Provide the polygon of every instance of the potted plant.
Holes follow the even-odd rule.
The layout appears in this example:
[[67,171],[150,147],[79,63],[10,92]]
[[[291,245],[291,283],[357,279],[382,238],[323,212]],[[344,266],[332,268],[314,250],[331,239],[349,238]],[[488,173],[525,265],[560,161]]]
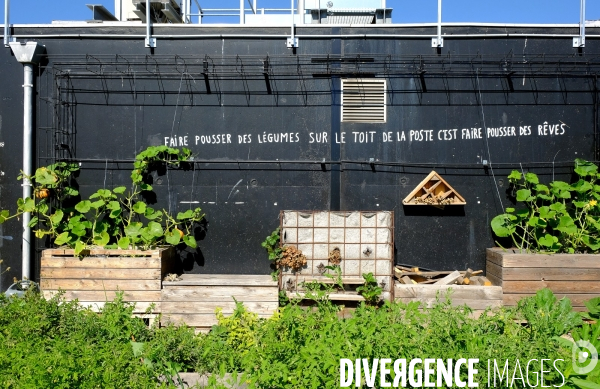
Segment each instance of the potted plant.
[[110,189],[100,188],[86,199],[82,199],[76,185],[75,178],[79,171],[79,165],[71,162],[58,162],[49,166],[38,168],[33,176],[28,177],[34,187],[32,198],[18,199],[16,214],[11,215],[7,209],[0,212],[0,224],[27,212],[32,212],[30,227],[34,228],[36,237],[48,239],[50,245],[58,248],[44,250],[42,254],[40,277],[40,286],[46,295],[51,295],[60,289],[65,291],[67,299],[77,299],[89,305],[98,305],[111,298],[118,290],[123,291],[125,301],[139,301],[137,311],[143,311],[150,303],[160,301],[161,282],[164,276],[175,269],[174,247],[181,245],[196,248],[194,230],[205,217],[200,208],[190,209],[173,216],[163,209],[155,209],[145,200],[152,191],[150,180],[152,170],[181,164],[191,160],[191,152],[186,149],[179,150],[163,146],[151,146],[137,155],[131,175],[132,183],[130,187],[121,186]]
[[570,297],[574,307],[584,308],[584,301],[600,294],[600,188],[598,168],[595,164],[577,158],[574,170],[577,180],[572,183],[561,181],[553,181],[547,184],[541,183],[536,174],[513,171],[508,177],[510,183],[509,194],[517,206],[505,209],[504,213],[494,217],[490,224],[497,237],[509,239],[513,248],[508,249],[500,247],[486,250],[486,270],[488,278],[494,283],[503,287],[504,305],[514,305],[520,298],[534,294],[537,290],[548,287],[557,295]]

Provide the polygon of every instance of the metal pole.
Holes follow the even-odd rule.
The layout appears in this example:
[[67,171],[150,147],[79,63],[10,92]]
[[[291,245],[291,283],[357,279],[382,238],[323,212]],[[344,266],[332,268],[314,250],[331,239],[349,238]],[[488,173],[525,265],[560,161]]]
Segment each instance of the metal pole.
[[245,0],[240,0],[240,23],[241,25],[245,24]]
[[442,17],[442,0],[438,0],[438,11],[437,32],[437,38],[432,38],[432,47],[443,47],[443,41],[441,29]]
[[580,31],[580,35],[578,36],[573,37],[573,47],[579,48],[581,47],[585,47],[585,0],[580,0],[580,19],[579,23]]
[[5,0],[5,5],[4,10],[5,14],[4,27],[4,43],[5,47],[9,47],[10,38],[9,37],[9,6],[10,0]]
[[156,47],[156,38],[151,37],[151,9],[150,0],[146,0],[146,32],[145,47],[154,48]]
[[585,0],[581,0],[580,15],[580,28],[581,42],[581,46],[585,46]]
[[[23,86],[24,90],[23,133],[23,175],[22,194],[24,199],[30,198],[32,193],[32,188],[31,183],[28,177],[32,175],[32,136],[33,88],[33,63],[24,63],[24,82]],[[23,228],[22,243],[22,279],[31,279],[30,248],[31,229],[29,225],[31,218],[31,213],[27,212],[23,214],[22,224]]]

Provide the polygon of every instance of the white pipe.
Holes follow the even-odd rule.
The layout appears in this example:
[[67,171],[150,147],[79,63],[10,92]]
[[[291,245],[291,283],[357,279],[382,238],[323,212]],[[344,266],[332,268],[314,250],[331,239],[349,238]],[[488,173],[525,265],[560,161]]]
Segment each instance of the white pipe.
[[442,32],[441,33],[442,15],[442,0],[438,0],[438,17],[437,34],[438,42],[441,42],[441,38]]
[[585,46],[585,0],[581,0],[580,15],[580,29],[581,43],[580,41],[581,46]]
[[[24,63],[24,82],[23,86],[24,90],[23,133],[23,182],[22,186],[24,199],[31,197],[32,189],[31,182],[27,177],[32,175],[32,129],[33,125],[32,121],[33,109],[33,63]],[[22,243],[22,279],[31,279],[31,262],[30,257],[31,249],[30,245],[31,231],[29,225],[32,215],[28,212],[23,214],[22,224],[23,228]]]
[[240,0],[240,23],[241,25],[245,24],[245,0]]
[[151,19],[150,13],[151,11],[150,4],[150,0],[146,0],[146,42],[148,46],[150,43],[151,25],[150,27]]
[[294,32],[295,28],[294,17],[294,0],[291,0],[291,35],[292,43],[294,40]]
[[10,0],[5,0],[5,5],[4,10],[5,14],[4,27],[4,43],[5,47],[9,47],[9,6]]

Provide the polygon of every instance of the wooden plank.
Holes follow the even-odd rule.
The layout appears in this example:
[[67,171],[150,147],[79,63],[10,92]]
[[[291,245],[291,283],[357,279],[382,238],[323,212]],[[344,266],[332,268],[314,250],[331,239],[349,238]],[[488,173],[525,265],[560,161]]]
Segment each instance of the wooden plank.
[[134,279],[161,280],[161,273],[160,269],[152,269],[136,268],[132,269],[128,268],[112,269],[102,268],[98,269],[92,268],[73,268],[41,267],[40,274],[41,279],[66,279],[73,278],[78,279],[82,278],[87,279]]
[[42,279],[40,282],[40,286],[42,290],[48,289],[79,290],[100,290],[98,291],[107,290],[128,290],[161,290],[161,280],[104,280],[82,279]]
[[[479,310],[483,310],[489,307],[498,307],[502,306],[502,300],[489,300],[467,299],[451,299],[451,306],[461,306],[466,305],[473,309]],[[400,298],[395,301],[400,301],[406,303],[414,301],[418,301],[423,303],[427,307],[431,307],[437,303],[442,303],[446,300],[442,299],[438,300],[434,298]]]
[[510,293],[534,293],[539,290],[547,287],[555,293],[595,293],[600,294],[600,281],[503,281],[503,290],[505,294]]
[[218,275],[196,274],[183,274],[181,277],[181,281],[164,282],[164,286],[277,286],[277,281],[273,281],[271,275]]
[[409,277],[407,276],[403,276],[402,275],[401,280],[404,284],[413,284],[413,280]]
[[562,267],[558,268],[530,267],[532,268],[504,268],[502,278],[506,281],[531,280],[562,281],[600,281],[600,268],[595,269],[593,268],[589,269]]
[[450,274],[435,282],[434,285],[448,285],[456,281],[462,275],[457,271],[455,271]]
[[486,275],[488,276],[492,276],[498,279],[502,280],[503,278],[503,273],[504,269],[500,266],[490,261],[486,261]]
[[500,286],[501,287],[503,282],[502,279],[500,279],[496,277],[491,274],[488,274],[487,277],[492,283],[492,285],[496,286]]
[[[68,301],[77,299],[81,301],[112,301],[116,298],[117,291],[64,291],[63,298]],[[157,290],[155,291],[123,291],[123,296],[125,301],[161,301],[161,292]],[[42,292],[45,298],[48,299],[60,292],[57,290],[43,290]]]
[[[325,284],[333,284],[338,282],[339,280],[326,277],[319,277],[309,276],[305,277],[299,276],[298,279],[298,283],[307,282],[319,282]],[[341,282],[346,285],[363,285],[366,281],[362,278],[358,277],[341,277]]]
[[205,286],[183,287],[164,286],[162,290],[162,301],[230,301],[234,298],[239,301],[245,302],[248,301],[278,301],[278,289],[276,286],[264,287],[253,287],[235,286],[231,287],[221,286]]
[[[365,301],[364,297],[360,295],[353,293],[347,292],[345,293],[332,293],[328,295],[328,300],[339,301]],[[305,299],[305,293],[292,292],[287,292],[286,291],[288,298]]]
[[[135,302],[135,307],[133,313],[145,313],[148,308],[154,303],[154,309],[151,311],[157,313],[161,312],[161,302]],[[99,312],[103,308],[106,303],[105,301],[79,301],[78,304],[83,307],[89,308],[95,312]]]
[[527,254],[502,252],[502,249],[497,248],[489,249],[486,250],[486,258],[496,264],[505,268],[510,267],[559,267],[582,268],[600,268],[600,254]]
[[[594,298],[600,296],[599,294],[589,294],[583,293],[579,294],[567,293],[556,293],[555,296],[559,299],[566,297],[570,299],[573,306],[577,306],[581,307],[585,306],[584,302]],[[533,296],[536,294],[526,294],[503,294],[503,301],[504,305],[512,306],[517,305],[518,301],[524,298]]]
[[[217,324],[217,319],[213,312],[212,314],[173,314],[163,315],[161,319],[161,324],[166,324],[170,323],[179,324],[184,324],[191,327],[210,327]],[[273,315],[267,314],[259,314],[258,317],[261,318],[268,318]]]
[[96,257],[87,257],[83,259],[80,259],[76,257],[50,257],[46,256],[41,258],[41,268],[48,268],[52,267],[59,268],[99,268],[103,269],[118,268],[130,268],[161,269],[161,262],[160,258],[123,257],[118,260],[116,258]]
[[502,288],[494,286],[490,287],[483,287],[460,285],[405,285],[396,283],[394,288],[395,298],[436,298],[439,292],[440,298],[445,298],[445,294],[450,290],[452,290],[451,298],[458,299],[477,299],[500,300],[502,299]]
[[[229,314],[233,313],[236,307],[236,303],[232,301],[212,302],[214,301],[204,301],[202,302],[165,302],[162,306],[162,314],[168,314],[172,313],[181,314],[214,314],[217,308],[222,308],[222,312],[225,314]],[[243,305],[247,311],[262,314],[271,314],[275,312],[279,306],[279,302],[245,302]]]
[[[127,256],[150,257],[159,257],[162,252],[172,249],[170,248],[158,248],[160,249],[146,250],[133,250],[111,249],[93,249],[87,250],[87,256]],[[73,249],[47,249],[42,252],[42,256],[73,256],[77,257]]]

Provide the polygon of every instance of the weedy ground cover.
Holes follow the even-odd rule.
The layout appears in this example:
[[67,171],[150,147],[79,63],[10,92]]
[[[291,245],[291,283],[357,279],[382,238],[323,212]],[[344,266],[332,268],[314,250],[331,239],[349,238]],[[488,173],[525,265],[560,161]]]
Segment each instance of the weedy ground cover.
[[[325,300],[308,309],[291,302],[269,319],[260,319],[240,304],[230,317],[217,312],[218,323],[209,334],[195,336],[192,329],[171,326],[163,328],[147,327],[140,319],[131,317],[132,306],[118,298],[98,314],[78,307],[57,297],[47,301],[32,292],[23,299],[0,296],[0,388],[146,388],[171,387],[175,384],[164,378],[182,370],[213,374],[211,384],[216,389],[219,375],[235,372],[234,379],[244,381],[252,388],[338,388],[341,358],[355,359],[478,358],[484,366],[487,359],[508,360],[511,367],[517,359],[522,363],[534,359],[562,359],[566,362],[557,366],[566,369],[571,360],[571,348],[558,338],[570,332],[590,334],[598,330],[581,326],[581,315],[572,311],[569,300],[557,300],[547,289],[534,297],[524,300],[516,308],[503,308],[473,320],[467,307],[453,307],[443,298],[434,308],[420,309],[418,303],[386,303],[381,306],[360,305],[350,318],[338,318],[338,308]],[[577,383],[598,386],[598,374],[561,376],[556,370],[545,374],[544,384],[575,388]],[[481,368],[477,378],[482,388],[487,385],[487,371]],[[517,380],[512,387],[521,387]]]

